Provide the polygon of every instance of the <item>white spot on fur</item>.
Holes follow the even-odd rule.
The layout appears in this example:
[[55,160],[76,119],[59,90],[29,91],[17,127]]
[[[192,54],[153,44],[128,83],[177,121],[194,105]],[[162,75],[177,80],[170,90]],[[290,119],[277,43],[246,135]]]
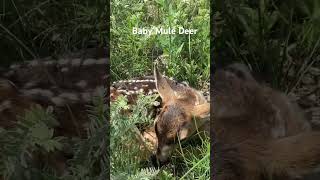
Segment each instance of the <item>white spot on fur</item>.
[[80,66],[81,62],[81,59],[77,58],[78,59],[74,59],[71,61],[71,65],[74,66]]
[[32,60],[34,61],[30,61],[29,64],[31,66],[38,66],[39,65],[39,61],[37,60]]
[[59,96],[59,97],[74,101],[78,101],[79,99],[79,98],[76,94],[72,93],[61,93]]
[[102,59],[98,59],[96,62],[96,64],[100,65],[107,64],[108,63],[108,59],[106,58],[100,58]]
[[127,91],[125,90],[115,90],[119,93],[127,93]]
[[37,83],[35,82],[29,82],[25,84],[24,87],[24,88],[29,89],[37,85]]
[[78,82],[77,81],[76,86],[77,86],[81,88],[85,88],[87,86],[87,82],[84,80],[82,80]]
[[55,105],[60,106],[64,106],[65,104],[65,100],[63,98],[59,97],[55,97],[51,98],[51,100]]
[[84,66],[88,65],[92,65],[96,63],[95,61],[97,60],[91,58],[89,59],[84,60],[83,65],[86,65]]
[[153,105],[157,107],[160,106],[160,102],[159,101],[155,101],[154,100]]
[[180,84],[187,86],[189,86],[189,83],[185,81],[184,81]]
[[131,92],[127,91],[124,93],[127,95],[131,95]]
[[21,65],[15,64],[14,64],[9,67],[12,69],[18,69],[20,66]]
[[53,92],[50,91],[50,90],[35,88],[36,89],[24,90],[22,91],[24,95],[29,96],[36,96],[34,95],[38,96],[51,97],[53,96]]
[[66,67],[62,67],[64,68],[61,68],[61,72],[68,72],[69,70],[70,69]]
[[60,59],[58,62],[59,65],[65,65],[69,63],[69,60],[67,59]]
[[44,64],[47,65],[52,65],[56,63],[56,61],[45,61]]

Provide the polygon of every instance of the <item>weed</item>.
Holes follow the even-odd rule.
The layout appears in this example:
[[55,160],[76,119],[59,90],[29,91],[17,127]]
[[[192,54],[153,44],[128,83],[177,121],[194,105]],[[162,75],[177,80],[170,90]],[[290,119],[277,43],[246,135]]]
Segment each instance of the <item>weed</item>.
[[[112,80],[117,80],[146,75],[151,73],[153,63],[159,56],[164,57],[161,61],[166,67],[166,75],[173,77],[181,81],[188,81],[192,86],[199,87],[204,82],[208,82],[210,74],[209,35],[209,1],[204,0],[198,1],[169,1],[163,0],[154,2],[150,1],[143,2],[139,1],[115,0],[111,2],[111,37],[110,41],[111,47],[111,64]],[[132,27],[138,27],[153,28],[151,27],[175,28],[182,27],[187,28],[198,29],[197,34],[193,35],[181,35],[177,34],[171,35],[154,35],[148,36],[132,34]]]
[[21,61],[50,56],[60,55],[63,53],[94,46],[105,47],[107,43],[108,31],[107,22],[106,22],[108,11],[105,1],[100,0],[92,1],[81,1],[77,0],[61,2],[54,0],[50,0],[42,1],[38,0],[34,1],[22,1],[18,3],[11,0],[4,0],[0,5],[0,47],[2,50],[2,59],[0,62],[0,66],[5,66],[17,61]]
[[[240,61],[245,63],[262,79],[276,88],[284,90],[288,92],[296,86],[299,80],[304,74],[305,70],[317,61],[317,57],[320,52],[319,37],[319,2],[314,0],[300,1],[297,4],[296,1],[283,1],[263,0],[255,2],[229,0],[222,3],[215,1],[215,6],[212,6],[217,26],[212,33],[214,38],[213,43],[214,53],[218,55],[216,63],[221,65],[225,62],[236,61]],[[297,69],[297,73],[292,77],[288,77],[288,72]]]
[[[127,79],[140,76],[151,75],[154,61],[157,60],[164,66],[165,74],[174,78],[180,81],[187,81],[192,86],[199,89],[204,88],[201,86],[209,81],[210,74],[209,35],[209,1],[205,0],[196,1],[192,0],[186,1],[181,0],[175,1],[160,0],[156,1],[143,1],[111,0],[111,35],[110,39],[111,51],[111,77],[112,81]],[[151,179],[174,179],[178,177],[189,179],[209,179],[209,151],[207,151],[209,146],[209,140],[203,141],[201,146],[191,146],[185,147],[175,153],[169,166],[158,169],[151,169],[145,170],[145,164],[140,163],[150,157],[150,152],[146,153],[139,148],[139,143],[136,139],[136,123],[144,123],[151,126],[155,120],[146,115],[148,109],[144,108],[151,104],[154,99],[141,96],[138,101],[138,104],[132,106],[133,109],[130,115],[121,115],[121,111],[128,108],[127,100],[122,96],[111,105],[111,172],[112,179],[130,179],[134,177],[138,177],[142,174]],[[198,30],[196,34],[190,35],[173,34],[169,35],[158,34],[152,35],[137,35],[132,33],[133,27],[142,28],[168,28],[177,29],[180,27],[194,29]],[[183,152],[185,158],[181,159],[181,152]],[[151,167],[151,162],[149,162],[147,167]]]
[[[110,176],[108,171],[109,165],[109,150],[107,145],[108,141],[108,127],[106,121],[106,108],[105,101],[103,96],[98,96],[93,100],[93,105],[89,107],[89,115],[90,123],[88,131],[88,137],[84,139],[75,138],[71,139],[61,136],[54,136],[54,130],[60,124],[55,119],[51,108],[43,109],[39,105],[26,112],[24,116],[20,117],[15,127],[10,129],[0,129],[0,145],[1,143],[0,157],[1,161],[0,168],[0,176],[6,179],[66,179],[70,180],[83,179],[105,179]],[[67,161],[60,159],[60,156],[57,156],[62,148],[67,146],[72,148],[70,153],[74,156]],[[63,173],[60,171],[62,166]]]

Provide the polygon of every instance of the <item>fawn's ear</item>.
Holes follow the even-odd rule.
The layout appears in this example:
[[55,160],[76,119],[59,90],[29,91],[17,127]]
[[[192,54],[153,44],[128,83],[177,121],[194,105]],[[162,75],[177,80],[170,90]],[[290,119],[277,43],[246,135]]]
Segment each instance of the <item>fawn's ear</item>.
[[202,119],[210,116],[210,103],[206,103],[208,102],[201,104],[194,107],[192,111],[192,115],[195,117],[200,118]]
[[164,102],[169,100],[173,98],[175,95],[173,90],[170,86],[166,80],[160,73],[158,70],[156,65],[154,65],[154,74],[156,86],[158,92],[161,98]]

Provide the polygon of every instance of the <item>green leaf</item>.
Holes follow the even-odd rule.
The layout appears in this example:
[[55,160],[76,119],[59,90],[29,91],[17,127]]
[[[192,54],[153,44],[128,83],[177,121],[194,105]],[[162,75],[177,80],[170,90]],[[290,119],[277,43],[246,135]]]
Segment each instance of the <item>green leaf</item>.
[[37,124],[29,130],[31,130],[31,136],[34,138],[41,140],[45,140],[49,139],[53,137],[53,131],[54,131],[53,129],[49,129],[44,123],[41,123]]

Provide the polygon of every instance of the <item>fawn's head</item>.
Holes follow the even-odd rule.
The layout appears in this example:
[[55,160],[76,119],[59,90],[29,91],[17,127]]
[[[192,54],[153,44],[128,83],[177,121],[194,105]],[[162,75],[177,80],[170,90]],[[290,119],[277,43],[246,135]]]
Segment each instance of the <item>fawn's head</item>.
[[172,84],[169,84],[167,80],[160,74],[156,66],[154,68],[154,74],[156,83],[156,87],[159,94],[162,100],[162,108],[154,123],[156,135],[158,140],[157,147],[156,158],[161,164],[167,161],[170,154],[179,140],[184,140],[195,132],[197,127],[199,127],[204,124],[205,121],[209,119],[210,105],[205,99],[203,95],[194,89],[190,87],[186,86],[180,86]]
[[213,101],[214,107],[213,112],[216,122],[218,118],[219,119],[237,119],[245,114],[250,111],[248,109],[250,103],[256,101],[255,97],[258,87],[260,87],[257,82],[253,77],[249,69],[243,64],[235,63],[228,66],[223,69],[217,70],[213,78]]

